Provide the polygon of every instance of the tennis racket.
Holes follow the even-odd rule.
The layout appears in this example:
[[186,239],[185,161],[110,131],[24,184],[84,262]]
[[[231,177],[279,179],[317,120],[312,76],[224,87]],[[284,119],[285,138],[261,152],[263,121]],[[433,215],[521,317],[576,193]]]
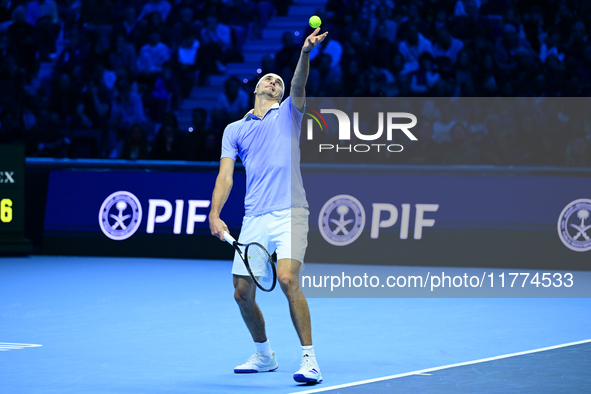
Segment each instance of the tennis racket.
[[[275,263],[269,253],[263,246],[256,242],[245,244],[238,243],[231,235],[224,231],[224,237],[225,241],[232,244],[242,259],[250,275],[257,286],[262,290],[268,292],[272,291],[276,285],[277,277]],[[243,253],[240,247],[245,247],[245,252]]]

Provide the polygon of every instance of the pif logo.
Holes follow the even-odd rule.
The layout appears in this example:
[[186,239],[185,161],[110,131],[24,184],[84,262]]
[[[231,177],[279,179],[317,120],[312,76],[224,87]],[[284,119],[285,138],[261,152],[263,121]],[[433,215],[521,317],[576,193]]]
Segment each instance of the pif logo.
[[[326,202],[320,211],[318,219],[319,230],[323,238],[329,243],[336,246],[346,246],[357,240],[362,233],[366,223],[366,215],[364,207],[359,200],[350,195],[341,194],[333,197]],[[380,229],[393,227],[397,223],[400,213],[395,205],[388,203],[373,203],[372,207],[370,239],[379,239]],[[424,214],[437,212],[440,204],[415,204],[414,239],[420,241],[423,237],[423,228],[434,227],[436,220],[432,218],[426,218]],[[405,240],[409,238],[412,205],[408,203],[401,204],[402,211],[400,223],[400,239]]]
[[[307,140],[313,140],[314,130],[314,120],[322,132],[329,133],[327,123],[322,114],[332,114],[336,116],[338,123],[338,137],[341,142],[351,140],[351,128],[357,139],[364,141],[375,141],[381,138],[385,130],[387,140],[392,142],[394,131],[398,130],[403,132],[409,140],[418,141],[409,129],[417,125],[417,118],[413,114],[404,112],[378,112],[378,130],[372,134],[361,133],[359,124],[360,120],[359,112],[353,112],[353,127],[351,127],[351,122],[349,116],[343,111],[335,109],[321,109],[320,113],[312,109],[308,109],[305,114],[311,118],[307,120]],[[343,151],[364,153],[372,151],[378,152],[385,151],[396,153],[403,151],[403,146],[399,144],[381,144],[377,143],[369,144],[325,144],[319,144],[319,152],[328,151]],[[402,123],[394,122],[395,119],[409,119],[410,123]]]
[[591,208],[591,199],[578,199],[570,203],[564,208],[559,217],[558,224],[558,233],[561,240],[566,247],[577,252],[583,252],[591,250],[591,225],[589,223]]
[[319,227],[321,234],[326,241],[335,246],[343,246],[353,243],[361,234],[365,225],[365,211],[362,204],[355,197],[348,195],[337,195],[326,202],[322,208],[319,217]]
[[100,208],[98,217],[101,230],[108,237],[117,241],[124,240],[130,237],[136,232],[140,225],[142,216],[142,208],[140,203],[136,196],[126,191],[119,191],[112,194],[106,198]]

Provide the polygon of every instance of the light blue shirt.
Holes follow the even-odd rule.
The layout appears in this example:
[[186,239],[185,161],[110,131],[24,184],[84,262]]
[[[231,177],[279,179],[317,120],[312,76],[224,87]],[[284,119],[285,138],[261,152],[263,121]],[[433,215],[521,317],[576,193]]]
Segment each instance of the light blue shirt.
[[222,158],[226,157],[235,160],[238,155],[245,166],[247,178],[247,187],[245,199],[245,216],[254,216],[289,208],[308,207],[307,203],[300,170],[300,143],[301,125],[303,114],[292,103],[291,96],[280,104],[275,104],[269,109],[262,119],[253,114],[252,110],[241,119],[228,125],[224,131],[222,143]]

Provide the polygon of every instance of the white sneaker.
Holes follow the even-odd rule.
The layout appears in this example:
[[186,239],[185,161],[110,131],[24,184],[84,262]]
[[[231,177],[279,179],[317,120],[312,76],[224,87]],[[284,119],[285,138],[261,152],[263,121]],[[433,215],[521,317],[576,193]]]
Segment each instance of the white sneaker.
[[234,373],[246,373],[267,372],[274,371],[278,368],[278,364],[276,359],[274,351],[270,357],[264,357],[261,353],[257,352],[248,359],[245,363],[234,368]]
[[300,368],[294,375],[294,379],[296,382],[313,383],[318,383],[322,381],[322,377],[317,363],[315,359],[308,357],[304,357],[301,364]]

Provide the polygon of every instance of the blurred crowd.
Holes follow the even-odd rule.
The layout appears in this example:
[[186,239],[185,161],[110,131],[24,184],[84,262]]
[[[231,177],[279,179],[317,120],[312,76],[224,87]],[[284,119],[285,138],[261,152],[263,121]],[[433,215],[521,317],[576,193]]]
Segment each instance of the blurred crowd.
[[[226,74],[227,63],[243,61],[242,46],[247,39],[262,39],[261,30],[273,15],[285,15],[291,2],[287,0],[148,0],[0,0],[0,142],[24,141],[29,156],[191,160],[218,161],[223,128],[250,109],[256,77],[274,71],[290,82],[303,39],[312,31],[311,27],[301,36],[288,31],[281,37],[282,49],[263,58],[258,72],[246,80],[228,77],[212,112],[195,107],[190,127],[181,131],[175,113],[196,85],[205,86],[210,76]],[[542,3],[527,0],[330,0],[317,12],[330,35],[312,54],[307,96],[314,97],[591,97],[591,1],[582,0],[549,0]],[[397,163],[585,166],[591,164],[591,121],[584,109],[578,112],[564,110],[540,115],[538,110],[512,114],[511,121],[524,127],[510,127],[501,119],[498,128],[485,107],[479,115],[459,114],[444,107],[420,118],[419,142],[402,155],[388,155],[390,162]],[[50,75],[36,79],[42,61],[54,62]],[[567,131],[553,133],[550,124]],[[311,154],[307,159],[314,161],[326,160]],[[68,43],[60,52],[55,42]],[[553,116],[559,116],[559,121],[547,123]]]
[[[337,163],[457,165],[536,166],[565,166],[580,167],[589,165],[589,128],[591,117],[588,110],[591,99],[546,97],[472,97],[434,98],[389,98],[378,104],[374,100],[366,98],[321,98],[321,108],[339,108],[348,113],[357,112],[356,119],[351,116],[352,128],[367,136],[377,134],[379,138],[372,140],[338,140],[339,125],[334,115],[324,115],[329,133],[319,134],[320,128],[312,128],[313,137],[310,141],[305,137],[308,131],[305,127],[301,141],[303,162]],[[413,114],[417,119],[417,124],[406,132],[394,127],[388,140],[388,124],[406,124],[410,119],[396,117],[389,121],[385,113],[398,112]],[[377,114],[384,114],[381,121]]]

